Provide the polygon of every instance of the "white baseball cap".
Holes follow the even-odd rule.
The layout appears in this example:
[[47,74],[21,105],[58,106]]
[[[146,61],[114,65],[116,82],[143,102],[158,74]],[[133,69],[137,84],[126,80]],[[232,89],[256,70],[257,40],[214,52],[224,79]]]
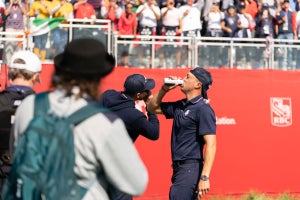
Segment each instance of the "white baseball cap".
[[[19,69],[24,69],[35,73],[40,72],[41,72],[42,67],[40,59],[32,52],[27,50],[22,50],[13,54],[11,58],[10,66],[9,66],[10,68]],[[18,63],[14,63],[14,62],[16,59],[20,59],[24,61],[26,63],[24,64]]]

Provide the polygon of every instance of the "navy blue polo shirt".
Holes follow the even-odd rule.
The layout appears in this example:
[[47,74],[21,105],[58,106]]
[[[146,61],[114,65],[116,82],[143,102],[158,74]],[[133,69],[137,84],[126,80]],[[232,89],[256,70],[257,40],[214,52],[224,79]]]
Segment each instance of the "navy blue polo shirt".
[[205,102],[202,96],[198,96],[189,101],[185,99],[180,100],[175,102],[165,102],[161,103],[161,108],[163,113],[167,119],[173,118],[172,135],[171,140],[172,160],[175,161],[190,159],[196,159],[203,160],[202,153],[203,152],[204,140],[203,136],[209,134],[216,134],[216,121],[215,114],[213,110],[209,104]]

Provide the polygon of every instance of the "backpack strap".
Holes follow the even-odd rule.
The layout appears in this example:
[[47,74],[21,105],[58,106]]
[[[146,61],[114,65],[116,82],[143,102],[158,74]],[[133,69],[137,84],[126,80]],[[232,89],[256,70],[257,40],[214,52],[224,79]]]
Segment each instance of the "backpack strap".
[[7,97],[7,91],[3,90],[5,91],[0,92],[0,105],[10,105],[12,101],[11,101],[9,97]]
[[50,107],[49,104],[50,106],[48,95],[49,93],[48,92],[44,92],[44,93],[37,94],[35,97],[34,113],[34,117],[35,116],[39,114],[43,114],[47,113]]
[[96,114],[102,112],[106,112],[110,110],[106,108],[99,105],[95,103],[96,104],[89,104],[83,107],[76,111],[68,117],[69,122],[72,124],[77,125],[86,119]]

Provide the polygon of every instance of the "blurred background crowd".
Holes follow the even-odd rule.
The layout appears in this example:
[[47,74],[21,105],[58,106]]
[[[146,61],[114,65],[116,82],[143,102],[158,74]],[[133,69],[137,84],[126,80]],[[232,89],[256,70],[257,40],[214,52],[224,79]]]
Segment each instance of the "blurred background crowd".
[[[300,0],[68,0],[55,0],[51,1],[45,0],[38,0],[34,1],[26,0],[0,0],[0,19],[1,31],[12,32],[26,32],[30,23],[29,18],[42,18],[61,19],[60,23],[68,23],[67,19],[87,19],[96,21],[100,19],[111,20],[111,30],[121,38],[125,35],[133,36],[122,40],[135,40],[136,36],[174,36],[242,38],[258,38],[275,39],[298,40],[300,37],[300,15],[299,6]],[[68,35],[66,28],[55,29],[51,35],[53,43],[49,52],[45,50],[48,34],[42,34],[34,36],[34,45],[33,52],[39,56],[43,62],[47,53],[50,58],[62,51],[68,39]],[[264,48],[251,53],[242,49],[236,52],[237,60],[235,64],[237,66],[241,65],[239,58],[244,58],[244,65],[251,67],[250,59],[263,54]],[[292,49],[288,49],[283,53],[279,47],[276,54],[286,53],[286,69],[293,66],[300,69],[300,58]],[[128,47],[121,47],[117,50],[119,55],[118,64],[122,66],[128,66]],[[166,48],[161,48],[157,55],[159,59],[158,67],[162,67],[165,53],[169,49],[167,45]],[[182,53],[179,51],[171,51],[175,56],[175,62],[174,66],[178,67],[182,65]],[[139,49],[137,52],[137,61],[139,66],[143,65],[142,61],[144,57],[145,49]],[[16,47],[12,45],[6,44],[5,50],[7,55],[12,54]],[[217,46],[210,48],[209,53],[215,53],[217,57],[220,53]],[[299,64],[292,64],[293,58],[297,59]],[[216,58],[211,56],[210,64]],[[164,41],[178,41],[174,39],[166,40]],[[224,64],[221,63],[214,66],[221,66]],[[226,59],[221,62],[227,63]],[[278,62],[284,62],[279,59]]]

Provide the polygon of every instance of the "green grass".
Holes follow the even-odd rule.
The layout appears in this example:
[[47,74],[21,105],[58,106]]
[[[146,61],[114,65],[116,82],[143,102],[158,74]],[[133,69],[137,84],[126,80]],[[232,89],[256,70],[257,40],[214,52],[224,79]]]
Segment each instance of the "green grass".
[[208,199],[210,200],[300,200],[300,195],[293,195],[288,193],[276,194],[268,194],[253,192],[248,193],[250,194],[240,195],[237,196],[237,195],[222,197],[214,197]]

